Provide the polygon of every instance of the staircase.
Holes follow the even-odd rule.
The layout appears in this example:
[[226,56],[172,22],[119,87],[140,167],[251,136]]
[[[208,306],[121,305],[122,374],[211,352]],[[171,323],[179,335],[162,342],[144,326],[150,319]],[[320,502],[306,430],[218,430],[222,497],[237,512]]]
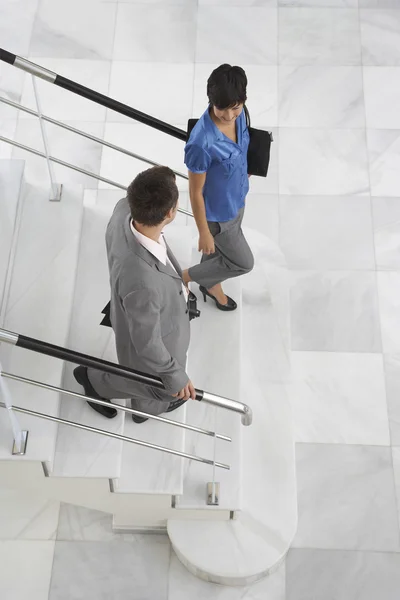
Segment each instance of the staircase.
[[[10,456],[12,438],[5,410],[0,411],[0,478],[10,486],[27,490],[40,489],[53,498],[112,513],[115,531],[166,531],[178,556],[190,571],[206,580],[229,585],[245,585],[262,578],[278,566],[290,546],[296,527],[296,498],[293,439],[289,401],[290,372],[288,289],[285,266],[279,249],[264,236],[252,230],[245,232],[256,258],[256,268],[249,276],[226,283],[226,292],[238,301],[238,311],[220,314],[210,302],[204,303],[195,284],[192,289],[198,297],[201,318],[191,322],[192,340],[188,356],[188,372],[197,387],[250,404],[254,415],[252,427],[242,427],[239,414],[191,401],[167,417],[232,437],[232,442],[216,440],[216,460],[231,465],[231,470],[215,469],[215,480],[220,483],[219,506],[207,506],[207,483],[213,480],[213,467],[129,443],[26,415],[17,414],[23,429],[29,430],[28,450],[25,457]],[[7,220],[1,219],[0,296],[2,300],[1,324],[4,328],[115,362],[113,331],[99,326],[101,311],[110,296],[103,234],[110,215],[122,192],[104,189],[86,192],[79,186],[65,186],[61,203],[49,203],[46,190],[34,189],[23,181],[23,161],[0,161],[0,181],[1,209],[7,205]],[[214,438],[150,420],[140,425],[133,423],[129,414],[119,410],[116,419],[106,420],[91,409],[83,400],[8,380],[14,404],[73,421],[192,454],[214,459]],[[82,393],[72,376],[74,365],[2,343],[0,359],[5,371]],[[166,228],[165,236],[184,269],[198,260],[197,241],[192,223],[180,214],[178,220]],[[181,193],[181,206],[187,207],[187,194]]]

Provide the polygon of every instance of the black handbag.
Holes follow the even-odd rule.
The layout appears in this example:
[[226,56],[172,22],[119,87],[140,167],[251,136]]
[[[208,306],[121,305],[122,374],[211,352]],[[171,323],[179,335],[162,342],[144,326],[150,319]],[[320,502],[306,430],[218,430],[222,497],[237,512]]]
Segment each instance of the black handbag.
[[[263,177],[267,176],[270,159],[270,149],[273,138],[272,133],[264,130],[252,128],[250,124],[250,117],[249,112],[246,106],[244,106],[247,127],[249,131],[250,141],[247,156],[248,170],[248,174]],[[187,139],[188,141],[192,130],[198,121],[198,119],[189,119],[187,131]]]

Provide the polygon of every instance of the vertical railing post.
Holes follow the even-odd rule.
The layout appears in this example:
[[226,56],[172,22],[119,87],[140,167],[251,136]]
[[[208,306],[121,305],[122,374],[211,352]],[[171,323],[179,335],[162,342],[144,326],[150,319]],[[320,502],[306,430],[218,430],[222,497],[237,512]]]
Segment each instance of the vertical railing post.
[[219,506],[220,488],[220,483],[215,481],[215,474],[216,452],[216,442],[217,438],[215,433],[217,429],[217,407],[214,407],[214,433],[213,456],[212,481],[207,484],[207,505],[214,506]]
[[62,192],[62,185],[57,184],[55,181],[55,177],[52,163],[49,159],[50,154],[49,151],[49,146],[45,127],[45,123],[42,117],[42,113],[40,100],[36,82],[36,79],[34,75],[32,75],[32,81],[36,104],[37,108],[37,112],[39,116],[39,120],[42,136],[45,156],[49,173],[51,189],[51,194],[50,201],[60,201]]
[[13,410],[10,390],[2,374],[2,368],[0,362],[0,395],[4,400],[10,421],[14,440],[13,442],[12,455],[25,455],[26,451],[28,435],[28,431],[23,431],[20,426],[17,418]]

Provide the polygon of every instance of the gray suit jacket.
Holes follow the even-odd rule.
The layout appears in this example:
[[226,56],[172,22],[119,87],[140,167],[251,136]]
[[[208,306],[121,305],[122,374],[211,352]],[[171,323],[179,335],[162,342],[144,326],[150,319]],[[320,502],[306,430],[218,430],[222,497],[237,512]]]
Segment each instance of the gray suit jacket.
[[107,227],[106,240],[110,277],[111,293],[110,319],[115,333],[119,364],[160,377],[167,391],[174,395],[186,385],[189,379],[185,371],[186,358],[190,337],[189,315],[182,290],[181,268],[167,245],[167,250],[169,258],[179,274],[167,264],[165,266],[137,241],[130,228],[130,212],[126,197],[118,202]]

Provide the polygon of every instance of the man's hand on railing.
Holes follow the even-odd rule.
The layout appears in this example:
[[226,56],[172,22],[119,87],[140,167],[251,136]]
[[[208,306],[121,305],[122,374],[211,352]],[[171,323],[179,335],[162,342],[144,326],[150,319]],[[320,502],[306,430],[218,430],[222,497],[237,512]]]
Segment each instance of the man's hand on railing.
[[180,400],[180,399],[187,400],[190,398],[194,400],[196,399],[196,392],[194,387],[191,381],[189,380],[188,384],[183,388],[176,394],[172,396],[175,397]]

